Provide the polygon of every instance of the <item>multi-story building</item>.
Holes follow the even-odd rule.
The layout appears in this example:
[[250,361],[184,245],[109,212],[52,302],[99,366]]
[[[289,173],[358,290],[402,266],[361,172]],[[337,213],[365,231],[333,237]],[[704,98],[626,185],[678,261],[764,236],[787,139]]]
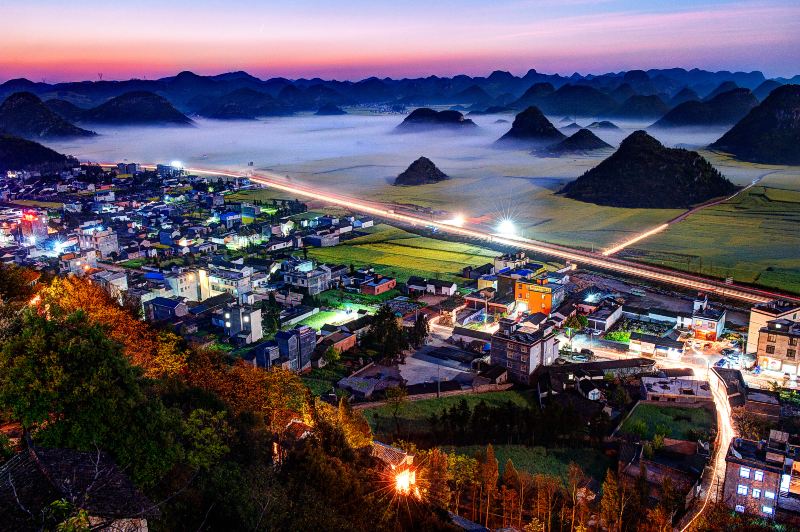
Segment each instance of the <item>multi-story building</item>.
[[720,339],[724,331],[726,319],[726,309],[719,307],[710,305],[706,296],[702,295],[694,301],[694,307],[692,317],[692,327],[695,339],[709,341],[716,341]]
[[297,371],[302,371],[309,368],[311,364],[311,357],[316,347],[316,331],[308,326],[302,326],[295,329],[284,331],[278,331],[275,336],[275,340],[278,345],[281,357],[288,359],[290,363],[290,369]]
[[[209,264],[207,274],[210,293],[211,296],[218,295],[222,293],[228,293],[238,298],[242,295],[252,291],[251,278],[253,274],[253,268],[248,266],[241,265],[223,261],[220,261]],[[205,282],[202,278],[200,282]]]
[[123,292],[127,291],[128,287],[128,281],[127,274],[121,271],[102,270],[91,275],[91,279],[101,287],[115,300],[121,301]]
[[80,276],[84,275],[87,271],[97,267],[97,252],[94,250],[87,250],[81,253],[67,253],[60,256],[59,261],[60,273],[69,273]]
[[48,217],[46,213],[32,210],[25,210],[23,213],[19,223],[19,230],[22,243],[27,244],[35,244],[43,242],[48,236]]
[[240,305],[236,304],[227,307],[221,310],[223,314],[225,331],[228,336],[237,340],[237,343],[246,344],[257,342],[263,338],[261,309],[252,307],[248,305]]
[[499,330],[491,338],[490,363],[507,369],[511,380],[528,385],[532,373],[541,366],[552,364],[558,355],[558,341],[555,337],[552,327],[546,326],[533,333],[519,331],[517,324],[507,319],[502,319]]
[[758,332],[756,353],[758,365],[764,370],[774,371],[793,376],[798,375],[798,352],[800,348],[800,322],[789,320],[784,318],[769,321]]
[[284,281],[290,285],[304,290],[310,295],[316,295],[328,289],[331,282],[330,271],[320,268],[311,269],[301,268],[295,268],[284,273]]
[[800,462],[796,467],[795,462],[798,452],[798,446],[790,441],[790,434],[771,429],[768,441],[757,441],[735,438],[730,442],[726,456],[726,469],[724,481],[722,502],[737,512],[750,514],[772,519],[782,511],[796,513],[800,492]]
[[104,228],[98,222],[90,222],[81,226],[77,231],[79,245],[82,250],[92,249],[97,250],[101,258],[107,258],[113,254],[119,253],[119,248],[117,235],[112,229]]
[[746,348],[745,353],[756,353],[758,346],[760,330],[767,326],[767,322],[780,319],[786,319],[794,321],[800,321],[800,304],[781,300],[766,302],[751,307]]
[[174,296],[181,297],[189,301],[202,301],[211,296],[211,288],[209,278],[208,271],[203,269],[176,269],[164,275],[165,282]]

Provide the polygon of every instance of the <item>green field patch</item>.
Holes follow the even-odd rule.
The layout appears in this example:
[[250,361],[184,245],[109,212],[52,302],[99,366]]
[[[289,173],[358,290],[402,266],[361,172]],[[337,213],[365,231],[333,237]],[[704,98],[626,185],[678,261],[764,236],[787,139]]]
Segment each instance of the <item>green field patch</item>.
[[630,434],[637,435],[644,440],[652,440],[657,432],[662,432],[666,437],[690,441],[695,439],[697,432],[709,432],[715,425],[715,418],[713,413],[704,408],[695,408],[657,405],[644,403],[639,403],[628,418],[624,422],[619,430],[619,434]]

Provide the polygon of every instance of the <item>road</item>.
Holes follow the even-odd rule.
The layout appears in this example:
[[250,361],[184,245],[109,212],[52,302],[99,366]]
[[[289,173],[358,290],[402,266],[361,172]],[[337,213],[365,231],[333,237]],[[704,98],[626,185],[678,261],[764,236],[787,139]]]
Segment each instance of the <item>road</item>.
[[[491,228],[480,224],[468,227],[464,227],[441,221],[431,220],[418,215],[399,211],[382,204],[329,192],[293,181],[277,174],[266,172],[247,172],[202,168],[184,168],[187,172],[199,175],[220,176],[235,178],[248,178],[253,182],[298,196],[344,207],[356,211],[418,227],[432,227],[442,232],[472,239],[482,239],[586,266],[603,269],[648,280],[669,284],[751,303],[758,303],[778,299],[784,299],[800,302],[800,298],[772,291],[722,282],[700,276],[637,263],[597,253],[543,242],[509,234],[500,235]],[[116,165],[107,163],[100,165],[112,167]],[[153,165],[141,165],[146,168],[153,168]]]

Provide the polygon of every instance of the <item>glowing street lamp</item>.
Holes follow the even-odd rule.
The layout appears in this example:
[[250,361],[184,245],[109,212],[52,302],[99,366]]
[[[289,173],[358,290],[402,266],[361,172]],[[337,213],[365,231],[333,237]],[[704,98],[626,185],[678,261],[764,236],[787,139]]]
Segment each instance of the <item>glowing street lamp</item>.
[[512,236],[516,234],[516,227],[513,221],[509,219],[504,219],[499,222],[497,228],[497,232],[501,235],[508,236]]
[[415,472],[408,469],[404,469],[396,473],[395,478],[395,488],[396,492],[403,495],[409,495],[412,491],[412,487],[414,487],[416,483],[416,477]]

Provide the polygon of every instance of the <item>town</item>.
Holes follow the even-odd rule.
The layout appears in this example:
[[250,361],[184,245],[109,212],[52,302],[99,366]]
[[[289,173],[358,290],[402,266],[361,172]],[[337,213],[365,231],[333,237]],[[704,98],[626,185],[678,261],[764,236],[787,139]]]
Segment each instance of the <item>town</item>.
[[[112,301],[159,330],[176,334],[195,350],[213,350],[252,369],[280,368],[297,374],[313,395],[335,406],[343,400],[366,417],[376,439],[373,452],[393,467],[413,468],[415,450],[435,447],[465,449],[491,444],[496,454],[521,468],[537,453],[551,453],[553,462],[568,443],[582,468],[580,487],[586,525],[596,524],[596,507],[608,468],[620,484],[643,490],[645,499],[667,509],[668,521],[680,530],[689,527],[711,501],[739,513],[795,526],[800,525],[800,466],[793,465],[800,442],[797,350],[800,337],[800,301],[790,298],[752,304],[625,277],[531,255],[510,246],[472,241],[471,263],[450,272],[432,271],[424,263],[386,264],[378,260],[388,232],[397,231],[447,247],[463,245],[436,234],[436,227],[401,227],[394,221],[276,193],[248,179],[194,175],[177,162],[148,167],[125,161],[114,166],[80,165],[57,174],[12,170],[0,180],[0,259],[6,268],[24,267],[31,285],[56,277],[78,278],[102,289]],[[477,530],[488,523],[491,503],[469,511],[456,499],[444,505],[462,529]],[[495,503],[505,525],[517,523],[512,504]],[[404,469],[401,492],[415,491],[415,470]],[[295,420],[298,438],[313,428]]]

